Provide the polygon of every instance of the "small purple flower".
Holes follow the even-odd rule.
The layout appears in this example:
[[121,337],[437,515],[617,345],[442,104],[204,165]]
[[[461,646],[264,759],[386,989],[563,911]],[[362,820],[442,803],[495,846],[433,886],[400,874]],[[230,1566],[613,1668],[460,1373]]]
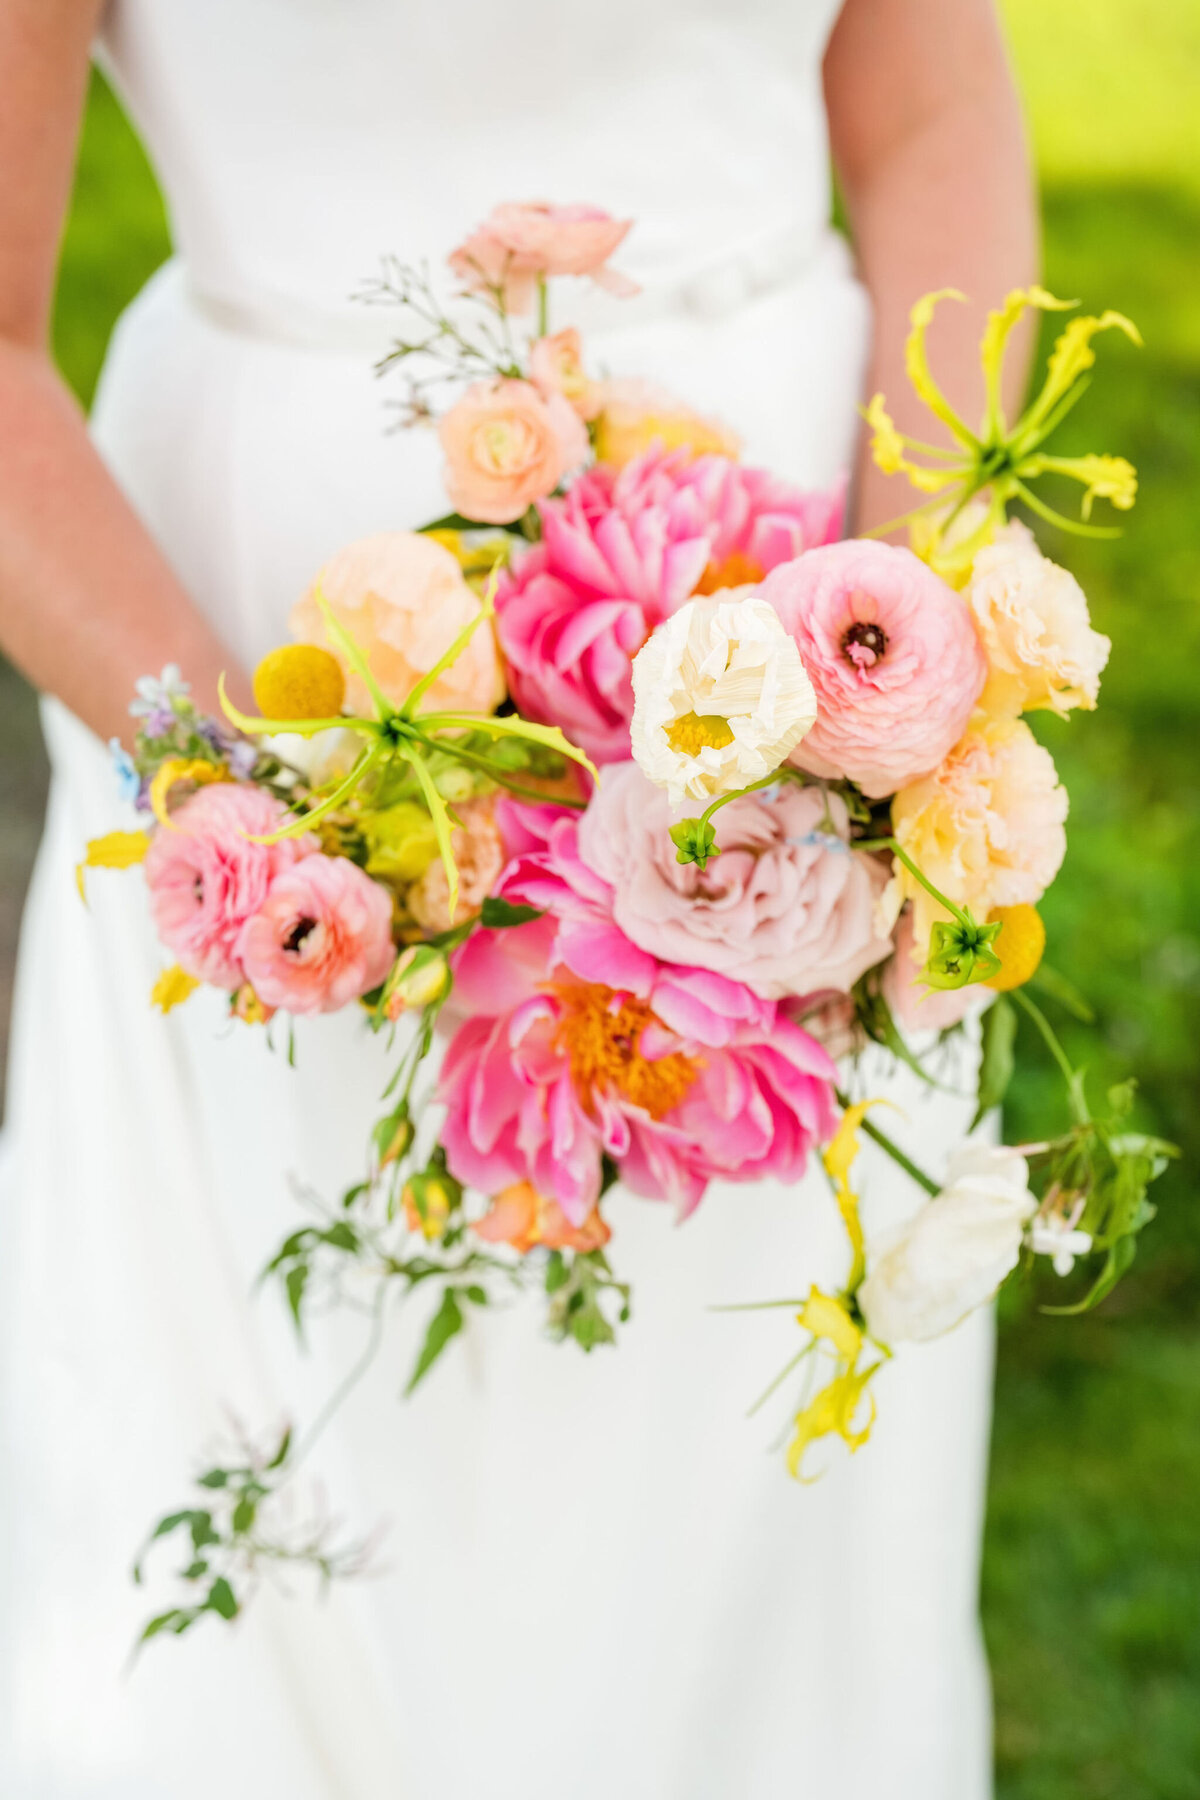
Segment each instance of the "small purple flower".
[[259,753],[257,746],[248,739],[237,738],[228,746],[228,761],[231,772],[238,781],[248,779],[252,774],[258,759]]

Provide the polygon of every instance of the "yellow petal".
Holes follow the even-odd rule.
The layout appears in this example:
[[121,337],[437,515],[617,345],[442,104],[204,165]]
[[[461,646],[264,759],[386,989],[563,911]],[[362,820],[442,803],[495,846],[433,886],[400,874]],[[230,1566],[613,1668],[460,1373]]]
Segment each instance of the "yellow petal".
[[947,298],[965,302],[966,296],[956,289],[946,288],[925,294],[916,302],[911,311],[911,329],[905,344],[905,359],[906,371],[913,388],[926,405],[950,430],[959,441],[973,446],[976,440],[950,406],[932,376],[926,355],[925,337],[938,303]]
[[228,773],[224,766],[200,759],[190,761],[173,757],[162,764],[152,781],[149,793],[150,805],[158,822],[170,829],[176,829],[167,811],[167,800],[171,789],[177,782],[190,781],[199,786],[228,779]]
[[1071,320],[1059,337],[1049,358],[1045,384],[1016,430],[1023,439],[1026,426],[1042,424],[1080,376],[1094,365],[1097,356],[1091,342],[1097,333],[1113,328],[1121,330],[1137,346],[1141,347],[1142,339],[1135,325],[1125,315],[1107,309],[1101,316],[1084,316]]
[[851,1365],[856,1361],[862,1346],[862,1331],[850,1316],[843,1301],[814,1287],[797,1316],[799,1323],[815,1337],[823,1339],[831,1343],[841,1358]]
[[151,991],[151,1004],[157,1007],[165,1014],[184,1001],[201,985],[199,980],[185,971],[177,964],[162,972]]
[[874,461],[884,474],[904,473],[920,493],[937,494],[961,478],[961,471],[953,469],[933,469],[914,463],[905,453],[906,439],[896,428],[887,410],[884,395],[878,392],[870,400],[863,416],[872,428],[871,450]]
[[1000,394],[1000,383],[1006,345],[1009,335],[1025,311],[1032,306],[1042,310],[1070,310],[1077,302],[1059,300],[1042,287],[1035,285],[1025,289],[1014,289],[1009,292],[1001,309],[989,311],[981,343],[981,360],[988,398],[988,415],[985,424],[985,437],[1003,433],[1004,425]]
[[76,867],[76,880],[80,895],[86,902],[85,869],[91,867],[122,869],[137,865],[144,860],[150,841],[149,835],[143,831],[131,832],[117,831],[88,842],[84,858]]
[[851,1369],[837,1376],[796,1417],[794,1435],[787,1454],[788,1469],[793,1477],[804,1483],[816,1478],[803,1475],[803,1461],[809,1446],[820,1438],[831,1435],[840,1436],[851,1454],[868,1441],[875,1417],[873,1397],[865,1423],[856,1429],[854,1423],[866,1387],[879,1364],[861,1372]]

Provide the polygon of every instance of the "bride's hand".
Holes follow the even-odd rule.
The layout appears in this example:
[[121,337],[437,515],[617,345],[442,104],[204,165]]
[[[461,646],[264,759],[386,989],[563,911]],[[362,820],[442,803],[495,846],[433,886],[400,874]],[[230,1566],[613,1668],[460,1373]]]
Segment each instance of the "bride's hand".
[[82,414],[52,365],[49,332],[60,236],[69,198],[79,124],[86,97],[91,43],[102,11],[102,0],[0,0],[0,323],[0,645],[37,686],[57,694],[101,736],[129,734],[127,707],[137,677],[173,661],[185,669],[200,705],[215,711],[217,673],[234,666],[90,444]]

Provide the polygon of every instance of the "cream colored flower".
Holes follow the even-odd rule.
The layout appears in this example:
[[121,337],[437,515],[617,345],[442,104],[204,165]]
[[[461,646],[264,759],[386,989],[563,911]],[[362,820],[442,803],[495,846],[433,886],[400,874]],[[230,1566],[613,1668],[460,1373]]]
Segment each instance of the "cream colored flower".
[[991,1298],[1019,1258],[1025,1224],[1037,1209],[1037,1202],[1029,1190],[1027,1164],[1018,1151],[1003,1146],[965,1145],[951,1160],[943,1190],[905,1223],[882,1238],[857,1296],[872,1338],[888,1346],[904,1341],[923,1341],[942,1335]]
[[345,778],[367,746],[368,740],[360,733],[348,727],[332,727],[308,738],[292,733],[280,733],[265,739],[263,744],[291,768],[299,772],[313,788],[317,788]]
[[1063,715],[1074,707],[1095,708],[1100,679],[1111,649],[1110,640],[1091,628],[1086,598],[1076,578],[1041,555],[1028,529],[1017,520],[998,531],[994,541],[977,554],[965,592],[989,661],[990,673],[981,704],[990,711],[1012,713],[1047,708]]
[[[1068,797],[1058,780],[1053,760],[1020,719],[976,717],[976,721],[933,775],[900,790],[891,805],[894,836],[930,882],[952,901],[970,908],[977,920],[986,920],[994,908],[1036,903],[1055,877],[1065,855]],[[934,919],[948,916],[899,861],[882,903],[884,924],[893,925],[904,900],[913,900],[915,945],[923,952]]]
[[777,768],[811,728],[816,720],[816,699],[798,650],[771,606],[751,591],[727,590],[710,598],[693,599],[656,629],[632,663],[634,710],[631,729],[633,757],[650,780],[667,789],[676,804],[686,797],[706,801],[764,778]]

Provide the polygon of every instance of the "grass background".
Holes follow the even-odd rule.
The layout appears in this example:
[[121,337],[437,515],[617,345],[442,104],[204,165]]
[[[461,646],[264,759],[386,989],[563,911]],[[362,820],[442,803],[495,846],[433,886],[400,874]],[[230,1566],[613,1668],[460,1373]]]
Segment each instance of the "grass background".
[[[1200,691],[1200,105],[1200,4],[1181,0],[1004,0],[1015,58],[1030,109],[1044,193],[1046,281],[1054,292],[1126,311],[1144,330],[1145,351],[1102,339],[1100,379],[1055,448],[1129,454],[1142,471],[1142,498],[1118,544],[1093,546],[1043,533],[1045,548],[1080,574],[1098,623],[1116,642],[1099,717],[1041,726],[1073,798],[1069,862],[1045,905],[1054,961],[1097,1003],[1101,1023],[1094,1082],[1137,1068],[1144,1125],[1182,1144],[1186,1162],[1159,1184],[1160,1214],[1125,1285],[1094,1317],[1064,1323],[1025,1305],[1003,1321],[984,1579],[984,1614],[996,1688],[999,1800],[1200,1800],[1200,1223],[1196,1203],[1200,1150],[1200,799],[1193,776]],[[64,254],[54,341],[62,368],[82,399],[90,398],[113,318],[167,251],[165,215],[144,159],[107,90],[97,81],[91,95]],[[31,696],[10,670],[0,668],[0,1018],[24,879],[38,830],[45,775]],[[1009,1130],[1033,1137],[1049,1121],[1054,1074],[1028,1042],[1026,1067],[1010,1101]]]

